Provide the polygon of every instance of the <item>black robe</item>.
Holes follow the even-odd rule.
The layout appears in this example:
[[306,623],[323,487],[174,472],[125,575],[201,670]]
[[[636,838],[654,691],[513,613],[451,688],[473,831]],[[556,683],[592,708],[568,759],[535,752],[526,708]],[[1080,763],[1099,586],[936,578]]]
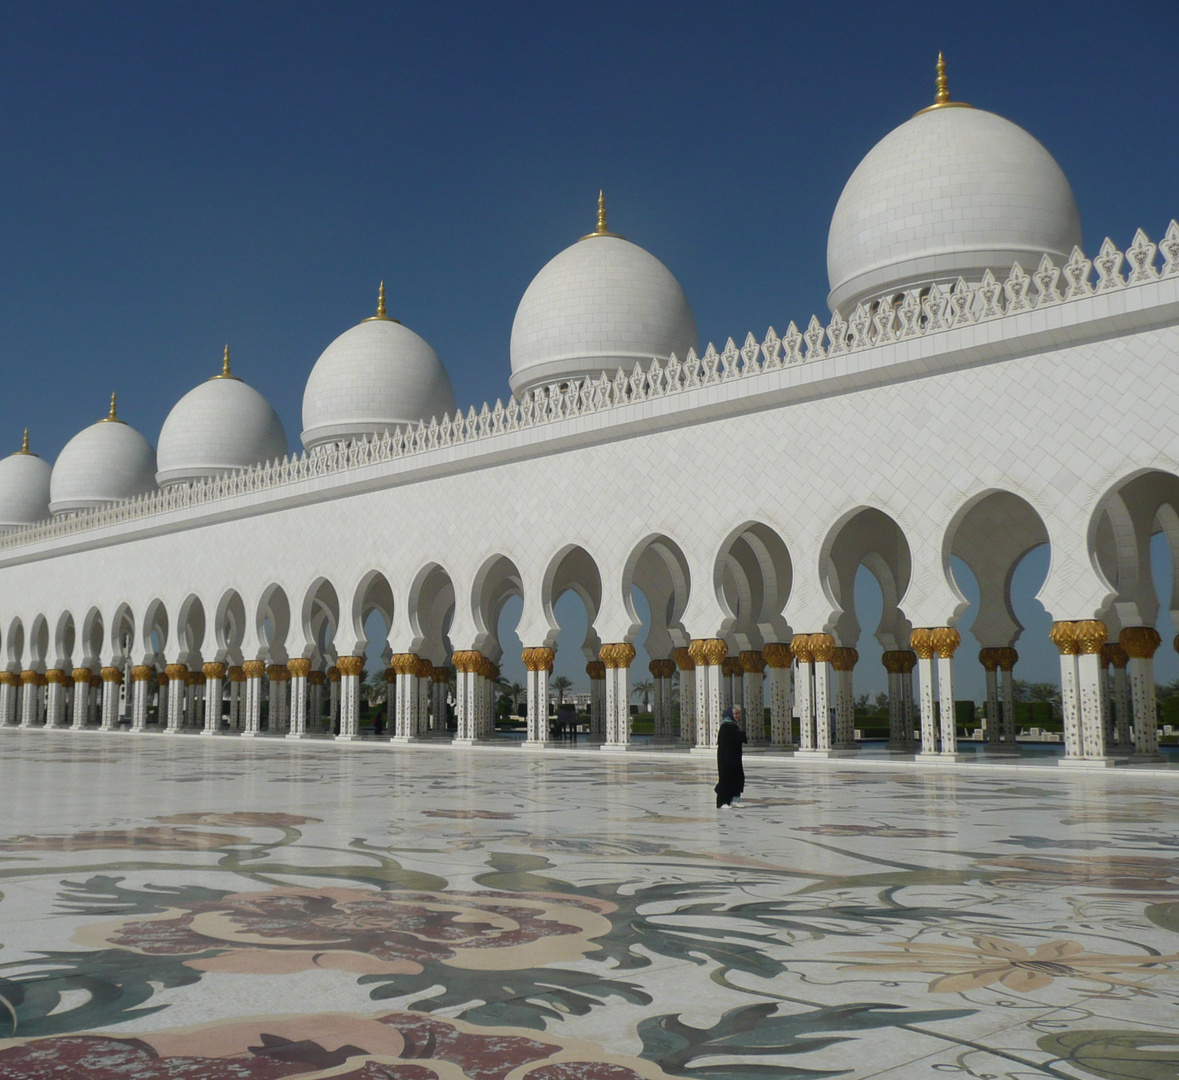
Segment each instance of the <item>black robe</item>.
[[741,795],[745,785],[745,777],[742,762],[742,745],[748,741],[746,735],[735,722],[726,720],[720,724],[717,745],[718,782],[715,788],[717,808],[730,804],[733,798]]

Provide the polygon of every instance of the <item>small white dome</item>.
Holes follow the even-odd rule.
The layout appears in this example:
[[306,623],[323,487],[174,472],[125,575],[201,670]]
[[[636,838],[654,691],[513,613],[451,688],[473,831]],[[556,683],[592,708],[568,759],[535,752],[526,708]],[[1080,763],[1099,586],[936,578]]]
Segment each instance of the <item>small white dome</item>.
[[75,435],[60,452],[52,470],[49,511],[55,516],[111,504],[155,489],[156,454],[144,437],[136,430],[117,418],[113,395],[110,415]]
[[223,372],[188,392],[170,411],[161,430],[159,441],[157,481],[161,487],[193,482],[285,456],[287,452],[287,438],[282,423],[273,408],[260,393],[230,374],[227,347]]
[[600,210],[599,230],[556,255],[533,279],[519,303],[511,333],[511,389],[518,398],[537,385],[622,369],[630,372],[638,361],[645,366],[655,358],[665,362],[673,352],[681,358],[698,343],[695,320],[684,291],[669,270],[650,253],[620,237],[605,232],[604,210]]
[[308,449],[323,443],[378,435],[399,426],[454,413],[455,401],[450,378],[433,348],[417,334],[384,315],[384,292],[382,284],[377,314],[341,334],[322,352],[306,383],[303,401],[303,444]]
[[28,450],[28,436],[26,430],[23,449],[0,460],[0,530],[10,529],[44,520],[49,517],[50,486],[52,469],[50,465]]
[[1016,261],[1030,271],[1045,253],[1062,262],[1081,241],[1080,217],[1071,188],[1057,162],[1036,139],[1012,122],[986,111],[949,103],[922,111],[883,138],[856,168],[841,194],[830,225],[827,254],[831,309],[850,310],[856,303],[891,291],[958,280],[977,281],[987,269],[1004,277]]

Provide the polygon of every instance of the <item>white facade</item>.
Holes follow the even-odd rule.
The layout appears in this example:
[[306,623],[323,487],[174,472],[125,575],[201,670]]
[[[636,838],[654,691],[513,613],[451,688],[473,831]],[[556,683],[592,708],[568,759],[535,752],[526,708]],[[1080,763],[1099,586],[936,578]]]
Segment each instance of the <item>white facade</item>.
[[[262,682],[282,701],[290,687],[339,712],[341,738],[354,737],[367,614],[378,608],[391,626],[384,653],[398,687],[388,733],[403,742],[439,729],[440,696],[428,688],[446,664],[456,667],[459,742],[473,742],[491,733],[491,681],[503,652],[495,632],[504,602],[520,596],[530,692],[547,697],[557,598],[571,589],[587,604],[595,728],[615,750],[629,744],[628,669],[640,638],[652,658],[680,665],[681,739],[708,746],[724,705],[737,699],[759,718],[758,692],[771,710],[771,746],[791,749],[790,714],[800,719],[799,752],[854,753],[846,716],[861,629],[849,602],[857,569],[865,564],[881,584],[886,614],[878,630],[895,695],[893,743],[908,751],[917,726],[922,760],[957,761],[953,673],[964,599],[950,571],[952,554],[972,567],[982,595],[974,630],[1008,680],[1019,630],[1007,595],[1011,570],[1032,545],[1050,543],[1051,569],[1040,594],[1061,651],[1067,757],[1103,764],[1119,753],[1153,754],[1153,695],[1147,695],[1156,611],[1148,548],[1160,528],[1179,552],[1179,231],[1172,221],[1159,251],[1141,232],[1123,253],[1107,240],[1091,263],[1078,249],[1055,261],[1044,252],[997,280],[990,270],[946,289],[921,281],[883,300],[796,325],[663,360],[654,353],[597,376],[564,372],[510,400],[348,441],[320,442],[298,455],[0,535],[0,646],[6,667],[0,721],[41,723],[28,698],[69,671],[75,680],[166,677],[173,730],[196,724],[187,684],[246,682],[241,728],[256,733]],[[1130,666],[1136,744],[1129,747],[1110,713],[1107,672]],[[643,626],[631,599],[637,585],[649,599],[653,622]],[[577,515],[549,513],[554,489]],[[313,731],[302,700],[286,710]],[[601,234],[569,249],[605,250]],[[997,723],[987,737],[1015,749]],[[616,300],[595,298],[603,323]],[[513,382],[521,377],[513,331]]]

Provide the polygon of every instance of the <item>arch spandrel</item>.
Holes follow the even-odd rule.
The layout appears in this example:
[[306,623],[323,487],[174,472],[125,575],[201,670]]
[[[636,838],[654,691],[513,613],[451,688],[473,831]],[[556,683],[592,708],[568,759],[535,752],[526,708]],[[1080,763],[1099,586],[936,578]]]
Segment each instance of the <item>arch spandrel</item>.
[[323,656],[326,648],[334,639],[340,624],[340,605],[338,592],[330,579],[324,576],[315,578],[305,592],[300,610],[299,627],[302,642],[300,656],[310,659]]
[[[596,623],[599,636],[603,642],[633,642],[644,625],[633,601],[633,590],[637,587],[645,594],[649,605],[652,623],[648,636],[655,633],[654,648],[658,642],[661,629],[675,646],[686,645],[689,638],[685,625],[693,596],[692,584],[694,570],[684,549],[675,537],[665,532],[654,532],[646,535],[633,546],[623,562],[615,569],[603,566],[603,582],[617,581],[620,586],[616,592],[607,585],[604,590],[604,601]],[[606,598],[614,598],[608,610]],[[661,655],[659,648],[654,655]]]
[[595,643],[600,644],[601,639],[595,628],[602,605],[603,579],[598,562],[588,549],[578,544],[566,544],[550,559],[541,578],[540,588],[533,591],[538,601],[530,605],[527,594],[518,633],[522,641],[549,648],[556,648],[560,627],[555,611],[558,601],[567,593],[572,593],[580,599],[586,611],[587,636],[580,646],[588,659],[596,659]]
[[58,615],[53,633],[52,644],[46,661],[51,668],[71,669],[77,636],[76,624],[72,612],[67,609]]
[[23,667],[25,644],[25,633],[22,620],[18,617],[13,617],[8,626],[3,638],[3,644],[6,667],[9,672],[19,672]]

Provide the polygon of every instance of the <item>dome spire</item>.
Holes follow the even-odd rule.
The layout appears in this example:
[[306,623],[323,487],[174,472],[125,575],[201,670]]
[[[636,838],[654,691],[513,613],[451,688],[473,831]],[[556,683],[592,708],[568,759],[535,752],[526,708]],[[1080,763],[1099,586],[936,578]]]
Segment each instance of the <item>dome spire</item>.
[[612,237],[622,239],[618,235],[608,231],[607,220],[606,206],[604,194],[604,190],[600,189],[598,199],[597,222],[595,231],[581,238],[582,240],[598,237]]
[[364,322],[379,321],[386,321],[395,323],[399,323],[399,320],[391,318],[387,315],[386,308],[386,302],[385,285],[382,279],[379,285],[376,314],[365,319]]
[[227,343],[224,347],[222,371],[219,375],[211,377],[214,379],[230,379],[239,381],[236,376],[232,375],[230,357],[230,351]]
[[116,399],[116,393],[112,392],[110,401],[109,414],[102,422],[106,422],[123,423],[117,416]]
[[29,430],[27,427],[24,429],[21,449],[18,453],[25,455],[31,455],[31,452],[29,448]]
[[952,101],[950,97],[946,67],[943,53],[939,50],[936,68],[935,88],[936,86],[935,100],[933,104],[921,110],[915,116],[937,109],[949,107],[956,107],[971,108],[966,103]]

